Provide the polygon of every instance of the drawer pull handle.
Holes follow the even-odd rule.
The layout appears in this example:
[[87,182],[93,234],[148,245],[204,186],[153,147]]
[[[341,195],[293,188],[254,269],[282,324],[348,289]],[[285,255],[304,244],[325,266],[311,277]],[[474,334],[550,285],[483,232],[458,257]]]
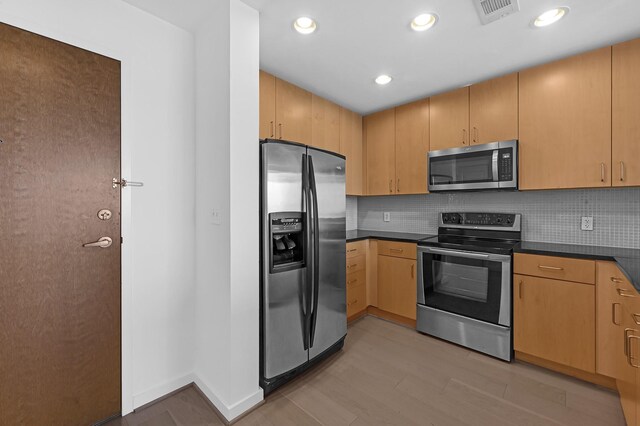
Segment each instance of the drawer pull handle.
[[601,182],[605,182],[605,164],[603,161],[601,164]]
[[518,296],[519,294],[519,299],[522,299],[523,297],[523,280],[520,280],[519,283],[519,289]]
[[623,283],[623,280],[619,278],[614,277],[610,277],[610,280],[614,283]]
[[348,286],[349,285],[356,283],[358,280],[357,278],[349,281],[347,281]]
[[631,315],[634,321],[637,325],[640,325],[640,314],[635,313]]
[[548,266],[542,265],[538,265],[538,268],[544,270],[558,271],[562,271],[565,269],[561,267]]
[[349,269],[357,267],[358,265],[356,262],[355,264],[347,265],[347,269]]
[[357,303],[358,301],[358,299],[355,299],[351,301],[347,304],[347,306],[351,306]]
[[616,307],[620,305],[619,303],[613,303],[612,306],[612,323],[615,325],[621,325],[621,323],[617,322],[616,317],[617,319],[617,311]]
[[403,249],[391,248],[390,247],[390,252],[401,253],[404,251]]
[[633,360],[638,358],[633,357],[632,350],[631,351],[632,347],[631,341],[632,339],[636,339],[640,340],[640,336],[632,335],[627,336],[628,344],[627,342],[628,347],[627,358],[628,362],[632,367],[636,368],[640,368],[640,364],[634,364]]
[[354,249],[350,249],[346,251],[349,253],[351,253],[357,251],[357,249],[355,248]]
[[622,289],[617,289],[618,294],[623,297],[628,297],[632,298],[637,296],[633,294],[635,293],[633,292],[628,290]]

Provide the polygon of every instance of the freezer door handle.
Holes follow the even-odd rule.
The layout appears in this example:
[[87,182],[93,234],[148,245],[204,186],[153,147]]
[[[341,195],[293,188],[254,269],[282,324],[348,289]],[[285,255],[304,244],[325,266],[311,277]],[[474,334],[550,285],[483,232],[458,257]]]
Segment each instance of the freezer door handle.
[[304,328],[303,345],[305,350],[309,350],[309,337],[311,306],[311,293],[310,289],[312,280],[312,272],[309,259],[311,245],[310,220],[310,200],[308,172],[308,158],[307,154],[302,154],[302,180],[303,178],[302,186],[304,207],[305,245],[305,249],[306,275],[304,278],[303,301]]
[[312,156],[308,155],[309,177],[309,187],[311,206],[312,218],[312,224],[313,230],[311,236],[313,245],[312,250],[313,254],[312,271],[313,307],[310,314],[310,332],[309,347],[313,347],[317,320],[318,301],[319,291],[319,232],[318,203],[317,190]]

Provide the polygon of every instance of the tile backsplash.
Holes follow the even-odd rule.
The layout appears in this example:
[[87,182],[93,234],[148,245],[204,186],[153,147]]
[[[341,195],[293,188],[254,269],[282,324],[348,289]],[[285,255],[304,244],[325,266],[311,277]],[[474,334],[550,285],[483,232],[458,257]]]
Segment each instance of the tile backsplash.
[[[377,230],[431,234],[437,233],[438,213],[446,211],[522,213],[523,217],[523,239],[529,241],[624,247],[640,249],[640,188],[622,188],[618,189],[596,189],[510,192],[487,192],[371,197],[347,197],[347,229]],[[594,222],[594,231],[581,231],[580,226],[581,216],[593,216]],[[390,212],[391,222],[383,222],[383,212]]]

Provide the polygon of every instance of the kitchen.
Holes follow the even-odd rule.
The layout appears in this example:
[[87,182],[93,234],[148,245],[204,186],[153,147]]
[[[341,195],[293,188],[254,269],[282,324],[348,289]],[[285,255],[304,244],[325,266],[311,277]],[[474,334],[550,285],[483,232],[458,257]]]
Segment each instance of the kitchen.
[[[2,334],[0,410],[12,424],[613,424],[640,424],[640,132],[640,43],[635,2],[554,2],[470,0],[466,2],[314,2],[249,0],[199,1],[184,7],[175,1],[119,0],[111,4],[6,0],[0,3],[0,45],[7,54],[0,91],[8,101],[0,113],[0,162],[9,173],[2,181],[3,233],[2,280],[15,309],[4,310],[9,332]],[[42,108],[78,135],[57,132],[56,120],[43,119]],[[62,212],[59,227],[48,226],[52,209]],[[108,290],[75,291],[83,281]],[[83,77],[82,84],[71,84],[67,71]],[[98,187],[101,198],[79,200]],[[87,333],[87,323],[104,327]]]

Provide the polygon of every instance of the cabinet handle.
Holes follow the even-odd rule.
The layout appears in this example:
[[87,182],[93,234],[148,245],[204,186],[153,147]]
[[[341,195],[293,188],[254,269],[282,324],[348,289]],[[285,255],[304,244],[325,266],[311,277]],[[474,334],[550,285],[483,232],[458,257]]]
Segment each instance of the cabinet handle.
[[397,181],[397,185],[396,190],[398,192],[400,192],[400,180],[398,177]]
[[632,346],[631,341],[632,339],[636,339],[640,340],[640,336],[633,335],[629,335],[627,338],[628,342],[628,349],[627,358],[628,362],[632,367],[636,368],[640,368],[640,364],[634,364],[633,362],[634,358],[632,352]]
[[605,182],[605,164],[603,161],[601,164],[601,182]]
[[614,277],[610,277],[610,280],[614,283],[622,283],[623,281],[622,279]]
[[355,264],[347,265],[347,269],[349,269],[357,267],[358,265],[357,263],[353,263]]
[[466,145],[466,129],[463,129],[462,132],[462,141],[463,145]]
[[522,299],[523,297],[523,280],[520,280],[519,283],[519,292],[518,290],[519,299]]
[[622,160],[620,163],[620,181],[624,181],[625,179],[625,168],[624,163]]
[[538,267],[539,269],[557,271],[561,271],[565,269],[561,267],[548,266],[542,265],[538,265]]
[[279,128],[279,139],[282,139],[282,123],[280,123],[278,124]]
[[390,252],[401,253],[403,252],[403,249],[394,248],[390,248],[389,250]]
[[623,297],[628,297],[632,298],[636,297],[633,292],[628,290],[622,289],[617,289],[618,294]]
[[415,278],[414,273],[414,266],[416,265],[412,264],[411,267],[411,278]]
[[634,321],[637,325],[640,325],[640,314],[635,313],[631,315]]
[[359,280],[357,278],[349,281],[347,281],[347,285],[350,285],[355,283]]
[[270,137],[273,138],[274,136],[274,121],[270,121]]
[[473,127],[473,143],[477,143],[477,128],[475,127]]
[[349,302],[348,302],[347,306],[351,306],[358,302],[358,299],[355,299],[353,300]]
[[479,136],[479,130],[480,129],[476,128],[476,143],[480,143]]
[[629,339],[628,341],[629,333],[634,330],[630,328],[625,328],[624,333],[624,352],[625,356],[628,356],[629,350],[628,351]]
[[621,325],[621,323],[617,322],[616,317],[617,319],[617,311],[616,307],[620,305],[619,303],[613,303],[612,306],[612,323],[615,325]]
[[354,249],[350,249],[346,251],[349,253],[354,252],[358,250],[355,248]]

